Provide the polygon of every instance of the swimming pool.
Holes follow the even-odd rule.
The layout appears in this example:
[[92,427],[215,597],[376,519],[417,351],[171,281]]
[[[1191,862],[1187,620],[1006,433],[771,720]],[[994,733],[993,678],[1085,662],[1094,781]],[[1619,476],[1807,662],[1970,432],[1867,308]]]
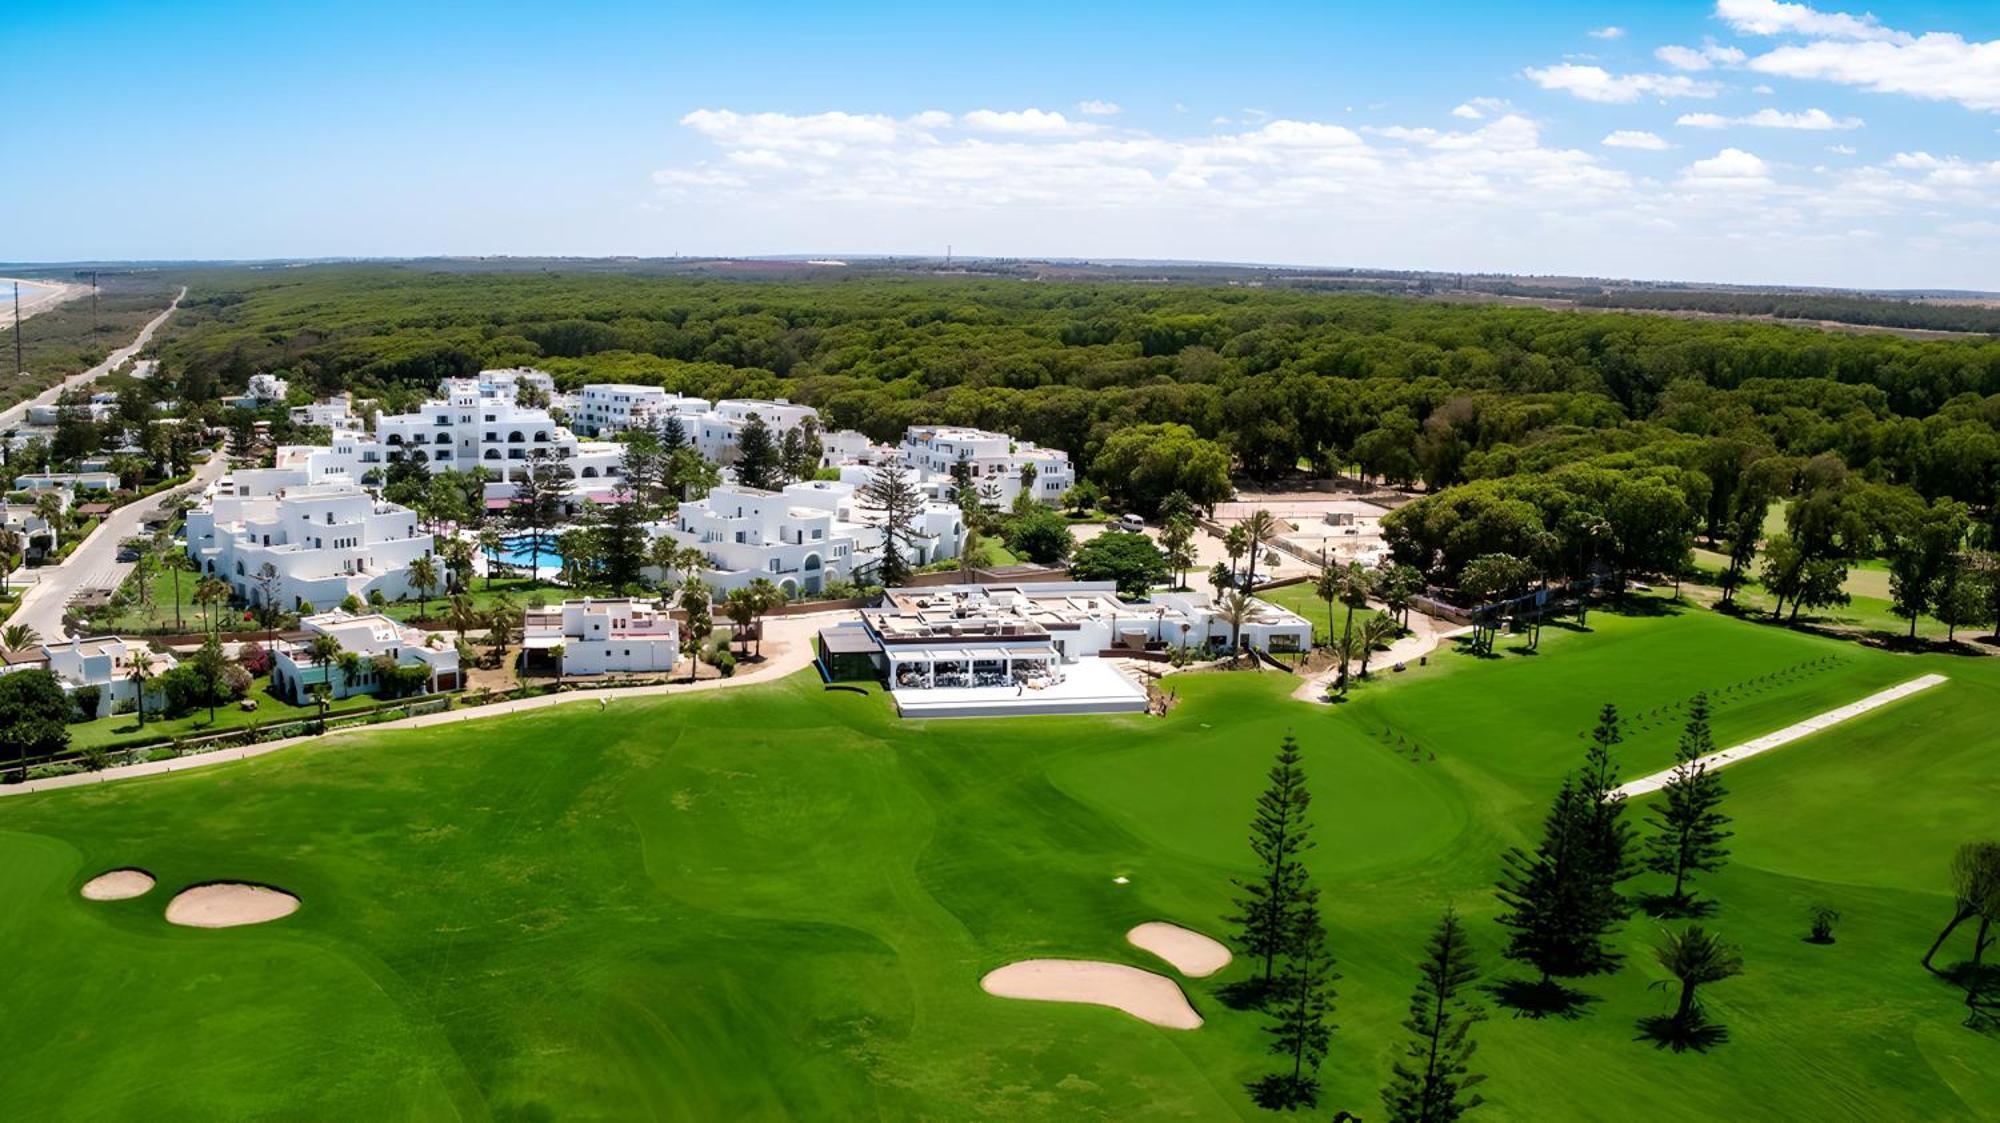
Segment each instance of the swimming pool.
[[553,535],[543,535],[540,554],[534,554],[532,538],[525,536],[503,541],[503,547],[497,556],[502,563],[518,569],[525,569],[532,564],[538,569],[557,569],[562,565],[562,558],[554,549]]

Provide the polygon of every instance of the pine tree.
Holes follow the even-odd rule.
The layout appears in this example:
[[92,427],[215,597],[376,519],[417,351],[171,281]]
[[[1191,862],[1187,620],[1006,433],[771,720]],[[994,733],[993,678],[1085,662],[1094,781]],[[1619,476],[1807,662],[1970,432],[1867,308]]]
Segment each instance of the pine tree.
[[1319,1090],[1317,1072],[1330,1050],[1331,1036],[1336,1026],[1330,1021],[1337,992],[1332,985],[1340,976],[1333,969],[1334,960],[1326,951],[1326,935],[1315,904],[1305,903],[1291,915],[1282,969],[1276,977],[1265,1009],[1270,1020],[1263,1029],[1271,1037],[1270,1052],[1291,1059],[1291,1071],[1273,1073],[1247,1086],[1255,1099],[1264,1108],[1290,1110],[1315,1107]]
[[1573,779],[1565,779],[1546,818],[1542,840],[1532,854],[1513,847],[1503,857],[1505,872],[1496,892],[1505,910],[1496,921],[1511,931],[1504,957],[1534,966],[1544,987],[1554,978],[1576,978],[1613,971],[1621,958],[1606,946],[1605,937],[1623,915],[1613,893],[1608,901],[1587,839],[1593,829],[1594,810]]
[[591,520],[602,565],[604,581],[616,591],[623,591],[638,584],[647,559],[649,541],[645,526],[647,514],[639,495],[621,486],[610,504],[595,509]]
[[752,412],[739,435],[735,468],[738,482],[746,487],[763,490],[773,489],[779,482],[781,454],[768,425],[759,415]]
[[1246,956],[1262,960],[1261,982],[1268,987],[1274,979],[1277,961],[1292,941],[1296,914],[1315,905],[1316,892],[1309,884],[1302,864],[1303,852],[1312,848],[1307,817],[1311,797],[1301,765],[1302,755],[1294,737],[1287,733],[1268,776],[1270,784],[1260,797],[1251,829],[1251,846],[1262,866],[1259,875],[1252,880],[1235,882],[1244,894],[1234,902],[1239,914],[1226,919],[1240,929],[1235,941]]
[[1467,934],[1454,909],[1447,909],[1433,933],[1417,987],[1411,998],[1409,1017],[1402,1023],[1412,1036],[1401,1060],[1395,1061],[1391,1083],[1381,1093],[1391,1123],[1448,1123],[1484,1102],[1475,1094],[1466,1099],[1465,1090],[1484,1081],[1484,1075],[1469,1072],[1469,1062],[1477,1046],[1468,1036],[1472,1026],[1485,1018],[1484,1011],[1464,998],[1480,977]]
[[1733,833],[1726,829],[1729,819],[1718,808],[1726,792],[1718,776],[1699,759],[1714,751],[1708,699],[1705,693],[1696,695],[1690,704],[1688,720],[1678,746],[1676,766],[1662,793],[1664,798],[1652,807],[1655,830],[1649,841],[1645,865],[1654,872],[1674,877],[1674,886],[1667,903],[1673,911],[1685,910],[1692,901],[1685,884],[1692,872],[1714,872],[1722,868],[1728,852],[1721,844]]
[[1618,791],[1618,769],[1611,750],[1622,742],[1617,707],[1605,704],[1591,738],[1579,784],[1580,795],[1591,812],[1585,840],[1589,867],[1599,882],[1596,890],[1610,902],[1619,921],[1630,914],[1630,905],[1618,892],[1618,885],[1638,872],[1634,827],[1624,819],[1626,800]]
[[894,587],[903,584],[910,576],[910,564],[898,547],[899,541],[907,541],[910,534],[909,524],[919,510],[921,498],[909,479],[908,469],[899,462],[892,461],[881,465],[857,493],[864,502],[880,510],[883,515],[884,546],[877,576],[884,587]]
[[688,438],[684,424],[676,414],[669,414],[658,428],[658,443],[662,453],[669,455],[688,444]]
[[567,490],[568,473],[564,467],[546,453],[538,451],[530,456],[525,469],[515,480],[515,493],[506,513],[510,527],[529,536],[533,560],[530,566],[540,565],[544,536],[560,516],[562,500]]

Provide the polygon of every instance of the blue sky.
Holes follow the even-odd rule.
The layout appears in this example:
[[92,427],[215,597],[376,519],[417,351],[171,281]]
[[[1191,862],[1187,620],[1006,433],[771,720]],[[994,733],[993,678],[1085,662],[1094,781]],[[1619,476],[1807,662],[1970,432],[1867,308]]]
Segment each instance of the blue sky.
[[9,179],[0,190],[0,260],[337,255],[940,253],[1201,259],[1867,286],[2000,288],[2000,3],[1896,3],[1866,8],[1750,0],[1644,4],[915,4],[519,5],[123,4],[41,0],[0,16],[0,56],[10,60]]

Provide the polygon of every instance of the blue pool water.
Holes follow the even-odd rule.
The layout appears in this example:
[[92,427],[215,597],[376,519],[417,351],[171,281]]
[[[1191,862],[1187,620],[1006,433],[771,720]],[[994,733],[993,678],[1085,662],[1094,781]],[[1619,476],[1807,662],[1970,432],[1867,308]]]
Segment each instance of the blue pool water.
[[536,554],[532,552],[533,541],[526,537],[505,542],[498,556],[503,563],[523,570],[532,564],[537,568],[560,568],[563,559],[554,549],[552,539],[546,535],[543,540],[541,552]]

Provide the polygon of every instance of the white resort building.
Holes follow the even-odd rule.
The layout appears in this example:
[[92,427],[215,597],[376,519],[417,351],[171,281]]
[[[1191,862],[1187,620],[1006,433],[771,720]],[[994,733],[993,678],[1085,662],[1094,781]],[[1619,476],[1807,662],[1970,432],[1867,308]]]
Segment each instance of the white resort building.
[[289,391],[289,383],[287,379],[260,372],[250,376],[245,394],[221,398],[221,403],[228,408],[256,409],[267,405],[282,404],[287,398]]
[[267,563],[277,573],[270,595],[288,611],[307,604],[330,609],[351,595],[364,599],[376,592],[389,601],[416,594],[408,579],[409,563],[434,551],[433,535],[419,530],[417,516],[408,508],[381,500],[350,482],[311,483],[308,468],[238,469],[215,480],[186,519],[187,551],[201,573],[221,577],[245,603],[260,603],[265,591],[258,575]]
[[725,466],[734,463],[741,433],[752,415],[759,417],[769,428],[774,441],[809,419],[817,423],[817,411],[810,407],[791,403],[785,400],[727,399],[715,402],[714,408],[699,416],[698,423],[690,426],[689,439],[705,458]]
[[272,675],[272,690],[300,706],[312,702],[312,687],[323,682],[331,686],[331,699],[337,700],[356,695],[379,693],[391,667],[421,669],[421,678],[408,693],[419,694],[456,690],[463,686],[454,633],[420,631],[378,614],[357,615],[335,611],[305,617],[300,623],[310,635],[328,634],[338,641],[342,652],[356,656],[315,666],[311,653],[311,642],[278,644]]
[[595,383],[584,386],[576,398],[577,408],[571,420],[576,429],[589,436],[602,436],[663,422],[667,416],[679,416],[685,429],[692,430],[711,408],[709,400],[674,394],[658,386]]
[[567,675],[667,672],[676,664],[681,629],[675,619],[652,602],[642,600],[585,598],[565,601],[561,606],[527,610],[522,645],[526,652],[548,652],[558,645],[562,646],[561,671]]
[[[683,503],[672,521],[656,525],[652,532],[702,550],[709,564],[699,576],[721,594],[765,577],[791,596],[818,595],[832,577],[858,581],[880,564],[887,534],[882,513],[859,502],[854,485],[832,481],[803,481],[775,492],[730,485],[715,488],[705,499]],[[956,557],[964,534],[962,514],[950,504],[926,503],[911,519],[897,546],[913,567]]]
[[[96,687],[101,691],[96,716],[137,710],[142,685],[134,679],[134,673],[142,664],[155,677],[179,665],[173,654],[154,652],[144,643],[115,636],[105,636],[41,645],[41,656],[66,695],[73,695],[79,688]],[[144,706],[149,713],[160,707],[161,700],[155,691],[147,690]]]
[[[929,482],[950,483],[955,463],[967,464],[974,484],[989,506],[1011,506],[1023,490],[1025,479],[1032,498],[1050,505],[1057,505],[1077,480],[1067,454],[1001,433],[964,427],[911,426],[901,447],[906,460]],[[947,486],[942,497],[955,498],[956,486]]]
[[[1146,692],[1106,657],[1163,658],[1171,648],[1228,647],[1231,627],[1202,594],[1159,594],[1149,604],[1122,601],[1111,582],[1049,582],[1008,586],[950,585],[888,589],[879,608],[863,611],[861,622],[821,630],[818,644],[827,674],[856,673],[864,663],[885,679],[903,716],[987,716],[1013,714],[1140,712],[1146,708]],[[1311,623],[1285,609],[1258,601],[1258,627],[1244,626],[1244,647],[1279,652],[1304,650],[1310,642]]]

